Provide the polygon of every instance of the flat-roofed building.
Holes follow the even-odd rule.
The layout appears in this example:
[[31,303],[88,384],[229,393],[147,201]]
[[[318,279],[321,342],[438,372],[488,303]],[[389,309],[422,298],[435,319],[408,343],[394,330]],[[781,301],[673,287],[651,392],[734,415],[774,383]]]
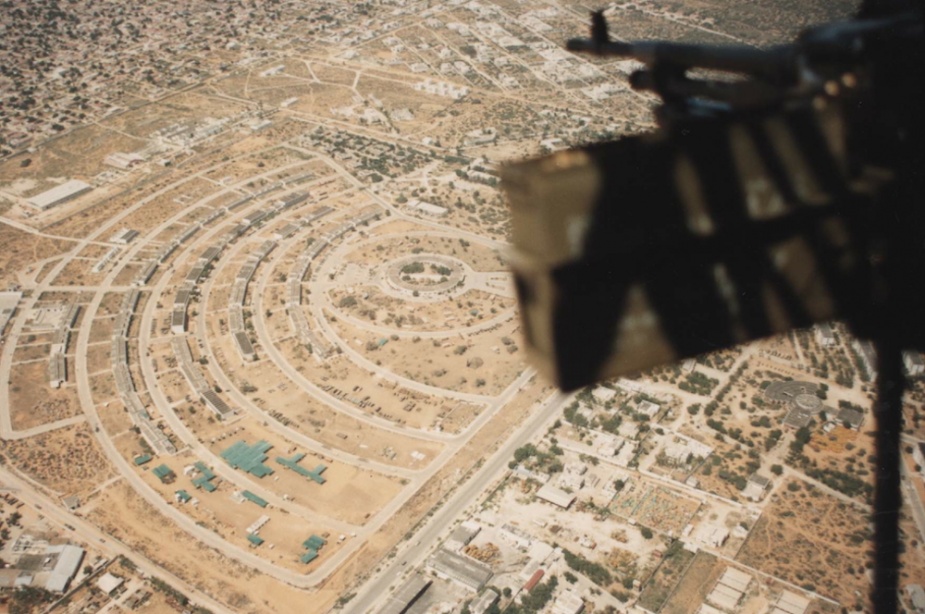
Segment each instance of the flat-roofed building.
[[238,351],[244,361],[251,362],[255,361],[257,357],[253,345],[245,332],[234,332],[233,334]]
[[445,543],[445,547],[454,551],[458,551],[470,543],[481,530],[481,526],[472,521],[465,521],[453,531]]
[[839,423],[854,430],[859,430],[864,421],[864,413],[856,409],[845,407],[839,409],[836,418]]
[[616,395],[616,391],[606,386],[598,385],[592,391],[592,396],[594,400],[602,404],[613,399]]
[[65,591],[69,582],[75,575],[84,556],[84,549],[66,543],[65,545],[47,546],[46,555],[57,555],[54,567],[45,585],[46,590],[60,593]]
[[172,310],[171,317],[171,332],[175,334],[184,334],[186,330],[186,322],[187,316],[186,309],[181,307],[176,307]]
[[642,414],[646,415],[650,419],[656,415],[660,409],[660,405],[650,401],[646,400],[642,400],[637,407],[637,411]]
[[110,238],[110,242],[122,245],[126,245],[132,242],[139,234],[138,230],[124,228],[120,230]]
[[915,351],[905,351],[903,354],[903,360],[907,375],[911,377],[916,377],[925,374],[925,364],[920,353]]
[[124,579],[107,572],[100,576],[96,583],[98,588],[105,594],[112,595],[124,583]]
[[576,498],[574,494],[571,494],[548,483],[537,491],[536,496],[541,499],[565,509],[569,508]]
[[728,566],[724,573],[718,582],[744,594],[748,588],[752,580],[752,576],[742,571]]
[[441,548],[428,561],[427,565],[433,569],[438,575],[457,583],[476,592],[480,591],[491,578],[493,574],[489,566],[473,558]]
[[804,614],[810,603],[810,599],[792,592],[788,590],[784,590],[778,600],[770,614]]
[[67,381],[66,359],[64,353],[57,352],[51,355],[49,365],[49,385],[53,388],[58,388]]
[[814,333],[818,344],[822,347],[830,347],[836,345],[836,339],[832,328],[829,323],[823,323],[815,325],[814,329]]
[[500,597],[496,591],[490,588],[486,588],[470,605],[470,612],[473,614],[484,614],[494,605],[499,601]]
[[579,594],[570,589],[566,589],[557,596],[550,610],[550,614],[581,614],[584,610],[585,605],[583,600]]
[[210,409],[221,417],[230,414],[232,410],[213,390],[208,390],[201,393],[201,398]]
[[742,596],[742,593],[734,590],[722,584],[717,584],[707,597],[707,601],[720,608],[726,610],[734,610],[737,606]]
[[71,180],[30,198],[26,201],[32,206],[43,211],[65,203],[82,195],[93,189],[91,185],[79,180]]
[[448,209],[444,207],[415,199],[412,199],[406,206],[408,210],[418,212],[433,217],[443,217],[447,215]]
[[146,158],[136,153],[132,153],[115,152],[104,158],[104,164],[123,170],[126,170],[144,162]]
[[379,612],[379,614],[405,614],[424,594],[431,585],[433,581],[426,578],[418,573],[413,576],[392,594],[389,600]]
[[920,584],[910,584],[905,586],[905,590],[910,601],[913,609],[917,614],[921,614],[925,613],[925,590]]

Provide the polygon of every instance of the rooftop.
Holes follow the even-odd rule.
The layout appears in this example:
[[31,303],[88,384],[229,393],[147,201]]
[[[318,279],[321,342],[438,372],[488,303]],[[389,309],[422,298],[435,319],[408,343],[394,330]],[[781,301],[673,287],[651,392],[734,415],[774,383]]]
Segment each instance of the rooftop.
[[240,469],[258,477],[264,477],[273,473],[273,470],[263,463],[267,458],[266,452],[271,449],[272,445],[262,439],[251,446],[244,441],[240,440],[222,452],[221,455],[233,468]]

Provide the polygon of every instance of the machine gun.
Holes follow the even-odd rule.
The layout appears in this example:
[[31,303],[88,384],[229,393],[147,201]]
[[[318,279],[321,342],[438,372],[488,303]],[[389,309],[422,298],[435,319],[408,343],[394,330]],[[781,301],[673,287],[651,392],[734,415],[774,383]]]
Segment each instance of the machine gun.
[[603,11],[592,14],[591,38],[569,40],[570,51],[637,60],[644,65],[629,78],[631,87],[658,95],[657,131],[572,149],[504,167],[501,178],[511,206],[514,246],[510,256],[529,356],[541,371],[567,390],[831,319],[844,320],[855,335],[874,341],[878,356],[877,455],[874,604],[878,613],[897,611],[901,404],[904,385],[902,350],[925,351],[925,295],[917,286],[925,277],[925,165],[922,108],[925,86],[922,6],[900,3],[864,6],[854,20],[808,28],[792,43],[765,49],[656,42],[625,43],[611,40]]

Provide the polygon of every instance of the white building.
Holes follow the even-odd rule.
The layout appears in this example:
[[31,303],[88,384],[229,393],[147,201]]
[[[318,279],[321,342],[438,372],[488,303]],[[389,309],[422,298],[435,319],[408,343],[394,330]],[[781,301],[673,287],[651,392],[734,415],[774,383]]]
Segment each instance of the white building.
[[925,362],[923,362],[921,354],[914,351],[903,352],[903,360],[907,373],[911,377],[921,376],[925,371]]
[[616,395],[616,391],[610,388],[603,386],[596,386],[592,391],[592,396],[594,400],[601,404],[604,404],[608,401],[612,400]]
[[92,190],[92,186],[80,180],[71,180],[26,200],[32,206],[43,211],[64,203],[80,196]]
[[826,323],[815,325],[814,329],[814,333],[818,344],[822,347],[827,347],[834,346],[837,342],[830,324]]
[[126,245],[130,243],[139,235],[138,231],[131,229],[123,228],[110,238],[110,242],[122,245]]
[[53,569],[45,585],[46,590],[53,592],[64,592],[68,584],[77,572],[84,555],[84,550],[76,546],[65,544],[67,545],[48,546],[46,549],[46,555],[58,555]]
[[123,579],[108,572],[106,572],[96,582],[98,588],[105,594],[110,595],[118,589],[124,583],[124,579]]
[[584,602],[580,595],[571,589],[564,589],[556,598],[550,610],[550,614],[581,614],[584,610]]
[[575,495],[568,493],[563,490],[556,487],[551,484],[547,483],[537,491],[536,496],[541,499],[565,509],[569,508],[576,498]]
[[413,199],[408,202],[407,207],[411,211],[418,212],[433,217],[444,217],[449,211],[444,207],[436,205],[415,199]]
[[646,415],[650,419],[656,415],[660,409],[660,405],[647,400],[643,400],[638,404],[637,411],[642,414]]
[[144,162],[146,158],[136,153],[130,153],[114,152],[106,157],[103,164],[123,170],[127,170]]

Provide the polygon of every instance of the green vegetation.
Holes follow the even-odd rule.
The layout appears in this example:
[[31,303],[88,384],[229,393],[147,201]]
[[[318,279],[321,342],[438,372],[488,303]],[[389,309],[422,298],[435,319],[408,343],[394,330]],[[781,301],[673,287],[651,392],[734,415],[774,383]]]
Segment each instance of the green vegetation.
[[416,261],[409,264],[405,265],[401,268],[401,275],[408,275],[422,273],[425,269],[423,263]]
[[604,588],[608,586],[613,582],[613,578],[609,571],[602,565],[591,561],[580,555],[575,554],[566,549],[563,549],[566,564],[572,569],[584,575],[595,584]]
[[622,423],[622,417],[616,413],[598,422],[599,426],[603,431],[615,434],[617,434]]
[[689,564],[694,557],[694,553],[684,549],[682,544],[676,540],[666,550],[658,567],[653,574],[640,595],[638,604],[650,611],[658,612],[663,606],[682,577]]
[[158,578],[151,576],[149,580],[155,589],[173,598],[178,603],[183,606],[187,605],[189,599],[182,593]]
[[873,486],[861,479],[853,475],[840,471],[830,469],[808,468],[805,470],[807,475],[823,483],[829,487],[851,497],[862,496],[867,499],[873,494]]
[[523,464],[526,468],[553,473],[561,472],[564,468],[562,462],[556,458],[555,454],[551,452],[544,452],[540,450],[533,444],[527,444],[514,451],[514,460],[509,464],[509,468],[513,469],[518,464]]
[[686,376],[684,380],[677,385],[682,390],[695,394],[706,396],[710,395],[715,387],[719,384],[718,380],[709,377],[697,371],[694,371]]
[[546,582],[538,584],[530,592],[523,596],[521,604],[512,604],[505,610],[506,614],[536,614],[542,610],[552,598],[558,583],[557,577],[553,574]]
[[54,595],[50,592],[42,588],[27,586],[21,586],[14,591],[8,605],[10,614],[29,614],[40,609],[42,604],[49,603],[54,600]]
[[791,442],[790,447],[791,452],[794,457],[798,457],[802,456],[802,452],[805,445],[810,441],[812,434],[808,427],[802,427],[796,431],[794,441]]
[[765,450],[768,451],[772,449],[778,442],[782,436],[783,432],[779,429],[775,429],[770,432],[765,441]]
[[564,409],[564,416],[567,421],[577,427],[589,427],[589,422],[586,417],[579,413],[580,404],[576,401]]

